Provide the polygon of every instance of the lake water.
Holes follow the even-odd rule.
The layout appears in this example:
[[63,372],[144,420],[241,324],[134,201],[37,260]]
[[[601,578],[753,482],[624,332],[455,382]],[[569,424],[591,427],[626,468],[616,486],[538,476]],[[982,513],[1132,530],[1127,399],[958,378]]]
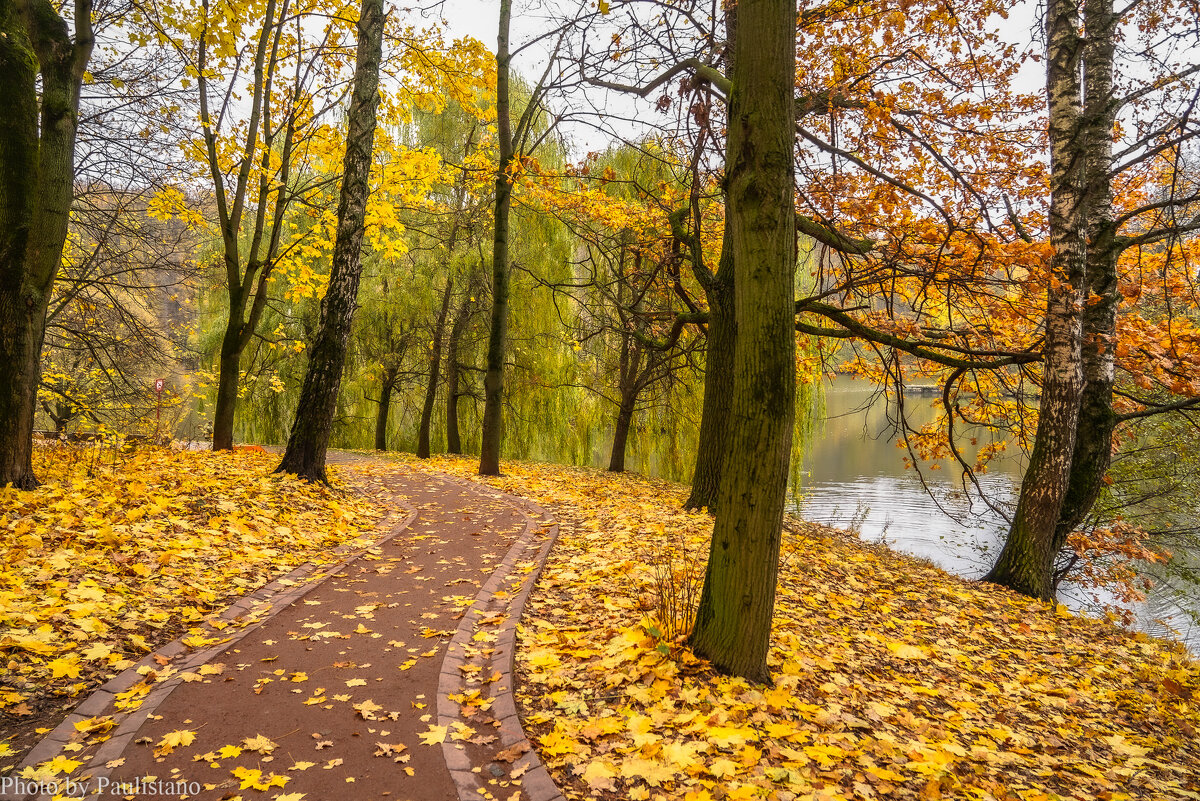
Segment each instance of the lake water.
[[[897,437],[885,405],[868,384],[851,378],[839,378],[825,387],[825,426],[819,426],[803,457],[800,484],[794,491],[793,510],[806,519],[844,528],[855,528],[865,540],[885,541],[894,549],[926,558],[951,572],[972,579],[983,575],[1000,549],[1007,524],[1002,515],[962,490],[961,471],[944,464],[940,470],[923,464],[920,473],[904,464],[907,451],[896,446]],[[1200,629],[1184,609],[1198,606],[1192,587],[1180,593],[1160,584],[1150,591],[1145,602],[1132,607],[1137,627],[1155,635],[1182,639],[1193,652],[1200,653]],[[977,477],[988,497],[1005,508],[1014,503],[1023,468],[1022,458],[1010,457],[993,461],[988,473]],[[935,419],[934,398],[913,395],[905,401],[911,424],[918,425]],[[1079,588],[1067,586],[1060,591],[1060,599],[1071,608],[1096,614],[1096,601]]]

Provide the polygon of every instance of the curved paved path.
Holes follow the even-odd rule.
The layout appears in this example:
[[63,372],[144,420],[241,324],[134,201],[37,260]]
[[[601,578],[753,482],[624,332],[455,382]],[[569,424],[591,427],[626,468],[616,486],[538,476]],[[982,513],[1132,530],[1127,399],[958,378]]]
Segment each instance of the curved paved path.
[[[35,751],[37,762],[59,753],[67,737],[85,746],[67,755],[86,764],[71,777],[105,797],[149,794],[136,783],[154,781],[158,797],[208,799],[283,799],[287,801],[511,799],[546,801],[561,797],[524,738],[511,696],[511,661],[517,618],[557,532],[557,525],[539,506],[474,483],[387,463],[397,472],[382,477],[397,507],[379,544],[353,556],[322,580],[299,586],[283,580],[266,619],[199,655],[174,642],[91,697]],[[113,693],[149,679],[151,692],[137,711],[124,717],[105,742],[91,743],[72,726],[83,717],[112,714]],[[250,600],[234,607],[232,614],[250,614],[255,606]]]

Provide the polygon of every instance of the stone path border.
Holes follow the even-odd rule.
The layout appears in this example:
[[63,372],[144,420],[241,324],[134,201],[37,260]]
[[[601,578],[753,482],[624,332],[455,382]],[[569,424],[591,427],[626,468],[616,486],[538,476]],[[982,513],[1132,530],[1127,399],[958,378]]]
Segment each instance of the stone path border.
[[[97,689],[76,707],[61,723],[38,742],[12,772],[18,776],[26,767],[34,767],[63,753],[64,747],[76,739],[75,723],[100,715],[113,714],[113,698],[143,680],[142,668],[156,670],[167,666],[157,660],[164,659],[180,674],[197,669],[230,646],[236,644],[288,606],[302,598],[323,582],[369,551],[385,544],[406,530],[417,515],[417,510],[396,504],[401,509],[385,516],[383,525],[391,524],[386,534],[369,545],[361,547],[346,542],[331,551],[342,559],[332,564],[305,563],[240,599],[219,614],[218,620],[234,623],[241,620],[242,629],[192,653],[181,637],[157,649]],[[79,773],[95,779],[109,776],[105,763],[121,755],[144,723],[182,681],[181,675],[154,685],[137,709],[121,716],[119,724]],[[202,629],[205,635],[221,635],[224,630],[207,624]],[[51,801],[51,795],[27,796],[38,801]]]
[[[487,485],[450,476],[445,477],[478,493],[491,496],[517,508],[526,518],[525,529],[477,595],[475,601],[464,615],[443,659],[437,698],[438,724],[445,726],[457,721],[466,723],[451,695],[469,690],[466,668],[479,668],[473,672],[496,671],[500,677],[490,684],[493,688],[491,714],[499,721],[498,734],[503,748],[527,746],[527,752],[507,766],[493,761],[487,766],[475,764],[462,745],[448,741],[443,743],[444,758],[461,801],[484,801],[494,796],[486,795],[480,780],[485,769],[494,779],[506,775],[519,779],[525,801],[564,801],[564,797],[555,784],[523,730],[513,695],[515,685],[514,664],[517,628],[525,605],[558,535],[559,524],[547,511],[532,501],[500,491]],[[492,632],[496,638],[493,649],[475,649],[470,644],[476,631],[477,620],[503,616]]]
[[[525,517],[524,529],[475,597],[447,647],[440,670],[436,706],[439,726],[468,721],[449,696],[471,690],[469,675],[487,670],[499,674],[491,686],[491,709],[501,747],[522,755],[506,764],[481,756],[485,749],[467,749],[462,743],[447,741],[442,744],[443,756],[460,801],[484,801],[490,798],[480,779],[506,777],[522,790],[523,801],[565,801],[522,728],[515,701],[514,661],[517,629],[524,607],[559,533],[558,523],[545,509],[531,501],[480,483],[434,471],[427,471],[439,479],[508,505]],[[139,670],[171,667],[181,673],[193,671],[245,637],[362,556],[404,532],[418,515],[418,510],[405,507],[383,518],[387,533],[365,548],[345,544],[333,551],[342,558],[331,566],[306,563],[233,603],[217,619],[242,626],[234,633],[209,625],[202,627],[205,635],[221,638],[194,653],[180,638],[160,648],[109,681],[82,701],[65,720],[32,748],[14,773],[54,758],[78,736],[73,724],[98,715],[112,714],[114,697],[145,679]],[[183,681],[178,674],[154,685],[137,709],[123,715],[109,739],[102,744],[79,773],[94,780],[111,775],[105,764],[124,753],[145,722]],[[492,647],[475,647],[472,643],[481,621],[496,619],[495,628],[488,628]],[[51,801],[49,795],[27,797],[28,801]]]

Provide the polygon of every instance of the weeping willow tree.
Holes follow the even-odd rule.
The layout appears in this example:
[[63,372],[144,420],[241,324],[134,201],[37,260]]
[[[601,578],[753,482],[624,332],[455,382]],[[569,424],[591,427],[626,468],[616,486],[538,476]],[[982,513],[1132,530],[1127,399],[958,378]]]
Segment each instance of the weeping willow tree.
[[[599,336],[588,338],[616,277],[610,269],[590,277],[583,262],[626,252],[627,267],[638,257],[667,277],[677,273],[665,210],[689,189],[664,146],[616,147],[583,165],[569,166],[563,147],[548,135],[539,151],[540,166],[549,179],[541,189],[552,201],[522,189],[512,210],[510,241],[512,307],[507,338],[504,458],[610,467],[620,424],[619,405],[606,398],[619,388],[618,367],[611,356],[620,348],[620,315],[687,312],[667,280],[654,284],[654,297],[602,312],[612,318]],[[394,209],[404,246],[394,253],[365,253],[360,304],[331,431],[331,446],[362,449],[480,453],[488,324],[491,182],[460,183],[461,172],[494,159],[493,132],[480,121],[491,101],[482,97],[475,109],[451,103],[439,111],[414,111],[404,128],[390,133],[409,148],[433,148],[447,166],[421,202]],[[316,293],[280,274],[261,325],[262,336],[247,351],[237,436],[242,441],[278,443],[287,435],[283,424],[294,412],[305,363],[304,349],[317,323]],[[625,422],[624,468],[674,480],[687,480],[695,457],[703,397],[704,326],[689,324],[684,332],[691,349],[677,356],[670,374],[639,395],[635,414]],[[589,202],[599,214],[614,203],[643,204],[636,218],[652,218],[653,237],[594,221],[582,226],[577,211]],[[221,308],[215,305],[202,311],[200,347],[212,353],[220,346]],[[630,347],[666,339],[669,329],[657,323],[637,329],[641,340],[624,340]],[[678,277],[703,313],[703,295],[685,268]],[[523,107],[528,90],[517,80],[513,88],[516,106]],[[291,220],[301,232],[316,221],[302,214]],[[812,415],[797,416],[799,441]],[[533,122],[538,135],[546,131],[546,119]]]

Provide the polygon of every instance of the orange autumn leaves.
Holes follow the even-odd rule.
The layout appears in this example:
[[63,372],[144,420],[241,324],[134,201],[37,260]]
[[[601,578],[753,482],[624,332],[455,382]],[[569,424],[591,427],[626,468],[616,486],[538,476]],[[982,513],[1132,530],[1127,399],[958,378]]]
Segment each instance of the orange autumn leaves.
[[[963,581],[936,568],[822,527],[793,522],[786,528],[770,662],[776,685],[767,688],[715,675],[677,640],[666,639],[654,613],[656,551],[677,542],[704,554],[711,524],[705,516],[681,512],[682,489],[662,482],[585,470],[508,462],[498,488],[532,498],[553,511],[563,530],[523,621],[518,663],[525,687],[517,691],[527,730],[568,798],[801,799],[947,798],[1040,801],[1070,797],[1184,799],[1199,793],[1200,757],[1193,747],[1200,727],[1200,666],[1177,646],[1053,609],[992,587]],[[468,475],[469,463],[442,459],[437,467]]]
[[372,530],[377,511],[367,499],[269,474],[277,460],[272,454],[148,451],[117,457],[106,455],[95,465],[86,451],[40,450],[35,467],[44,484],[34,492],[0,489],[0,526],[5,532],[0,580],[0,645],[6,660],[0,708],[17,716],[31,714],[39,699],[50,695],[76,696],[139,659],[158,644],[202,623],[208,614],[266,583],[272,577],[306,561],[328,561],[333,546]]

